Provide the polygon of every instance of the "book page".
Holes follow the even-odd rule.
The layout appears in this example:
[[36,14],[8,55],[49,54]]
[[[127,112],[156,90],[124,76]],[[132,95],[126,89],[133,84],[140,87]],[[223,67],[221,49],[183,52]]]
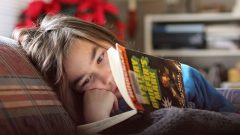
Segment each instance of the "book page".
[[95,134],[114,125],[123,121],[136,114],[137,112],[137,110],[132,110],[125,112],[118,115],[117,115],[104,119],[103,120],[92,123],[87,124],[78,126],[77,129],[78,133],[81,134]]
[[114,79],[119,90],[122,96],[127,103],[132,109],[136,109],[133,103],[132,102],[130,97],[127,91],[125,81],[123,70],[121,64],[118,52],[113,48],[109,48],[107,52],[109,57],[107,58],[109,58],[109,62],[112,72]]

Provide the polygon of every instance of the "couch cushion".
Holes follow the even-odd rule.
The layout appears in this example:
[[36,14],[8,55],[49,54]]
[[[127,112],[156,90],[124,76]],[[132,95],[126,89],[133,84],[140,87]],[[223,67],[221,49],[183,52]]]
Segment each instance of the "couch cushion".
[[14,40],[10,38],[2,36],[0,36],[0,42],[1,46],[2,44],[14,47],[17,47],[17,41]]
[[11,135],[15,134],[24,135],[33,134],[42,135],[55,134],[60,135],[67,134],[69,135],[77,133],[75,127],[69,116],[64,109],[60,102],[51,88],[47,86],[44,81],[22,52],[18,48],[4,45],[0,44],[0,135]]

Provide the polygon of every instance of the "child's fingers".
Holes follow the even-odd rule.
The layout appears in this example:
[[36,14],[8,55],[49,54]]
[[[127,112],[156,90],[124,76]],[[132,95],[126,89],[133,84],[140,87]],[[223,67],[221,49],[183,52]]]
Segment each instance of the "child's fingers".
[[117,97],[114,95],[114,100],[113,109],[114,111],[118,111],[119,110],[118,101]]

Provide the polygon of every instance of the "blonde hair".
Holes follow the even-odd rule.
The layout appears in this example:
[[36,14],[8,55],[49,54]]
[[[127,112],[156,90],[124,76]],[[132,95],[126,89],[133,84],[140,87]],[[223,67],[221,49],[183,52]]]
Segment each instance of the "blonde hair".
[[[77,94],[72,91],[69,86],[65,73],[63,64],[63,60],[65,57],[69,48],[72,44],[75,39],[85,39],[96,44],[96,39],[104,41],[109,43],[113,45],[118,42],[120,42],[113,34],[104,28],[95,24],[83,21],[73,17],[60,15],[55,16],[46,16],[36,27],[28,29],[22,29],[18,32],[14,32],[14,36],[18,41],[32,62],[51,86],[55,89],[58,95],[64,106],[69,113],[73,120],[78,124],[82,122],[81,116],[82,112],[80,109],[77,99],[78,98]],[[101,46],[107,48],[110,46]]]

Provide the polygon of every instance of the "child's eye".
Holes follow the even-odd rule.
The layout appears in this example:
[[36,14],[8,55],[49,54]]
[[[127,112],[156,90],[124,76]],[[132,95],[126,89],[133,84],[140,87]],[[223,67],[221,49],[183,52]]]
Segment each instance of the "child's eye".
[[104,55],[104,53],[102,53],[97,60],[97,64],[99,64],[103,61]]
[[73,90],[77,91],[79,93],[85,93],[83,92],[87,90],[90,85],[91,87],[91,84],[93,80],[93,75],[88,75],[85,77],[76,84],[72,86]]

